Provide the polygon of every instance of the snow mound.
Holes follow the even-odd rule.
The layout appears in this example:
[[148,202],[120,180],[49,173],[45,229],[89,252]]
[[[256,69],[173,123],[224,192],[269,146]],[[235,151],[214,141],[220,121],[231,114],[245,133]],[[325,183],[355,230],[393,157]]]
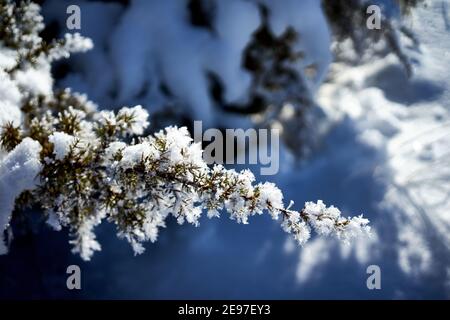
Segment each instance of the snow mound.
[[41,145],[36,141],[26,138],[0,162],[0,249],[0,253],[3,254],[7,251],[4,245],[3,233],[7,227],[10,219],[11,214],[14,208],[15,200],[23,191],[32,189],[36,186],[37,182],[36,178],[41,169],[40,157]]

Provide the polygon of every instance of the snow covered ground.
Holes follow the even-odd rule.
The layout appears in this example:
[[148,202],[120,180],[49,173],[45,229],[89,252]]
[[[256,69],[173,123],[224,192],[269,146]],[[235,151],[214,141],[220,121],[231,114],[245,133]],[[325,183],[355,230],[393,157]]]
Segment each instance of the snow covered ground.
[[[334,83],[323,85],[319,97],[320,103],[335,120],[334,128],[328,137],[322,150],[297,177],[280,178],[280,184],[286,183],[288,190],[304,191],[303,195],[307,198],[321,197],[353,212],[362,211],[368,214],[376,231],[376,237],[350,248],[320,239],[308,244],[298,253],[299,259],[296,274],[299,282],[308,286],[320,286],[323,280],[313,283],[310,276],[316,273],[335,276],[344,278],[349,286],[356,281],[354,272],[373,264],[380,265],[383,275],[383,291],[378,293],[351,293],[352,297],[417,298],[449,297],[450,256],[449,225],[450,193],[449,167],[450,127],[450,77],[446,70],[450,64],[450,33],[441,9],[444,2],[434,1],[428,8],[416,10],[408,23],[415,31],[422,44],[414,77],[409,82],[393,56],[359,67],[349,68],[334,64],[332,71],[336,77]],[[319,293],[326,297],[339,297],[341,293],[345,296],[351,291],[348,287],[338,294]],[[340,275],[333,274],[337,265],[346,266]],[[290,243],[287,251],[295,251]]]

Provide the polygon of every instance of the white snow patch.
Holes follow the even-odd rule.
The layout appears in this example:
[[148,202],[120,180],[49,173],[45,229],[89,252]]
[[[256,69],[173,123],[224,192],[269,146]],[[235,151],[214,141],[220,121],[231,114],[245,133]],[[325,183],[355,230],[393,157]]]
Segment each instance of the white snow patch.
[[[0,162],[0,243],[4,244],[3,233],[9,223],[12,212],[14,208],[15,200],[24,190],[32,190],[38,182],[36,178],[41,169],[40,157],[41,145],[36,141],[26,138]],[[4,248],[0,250],[5,254]]]
[[54,148],[53,152],[57,160],[61,160],[65,158],[70,151],[71,148],[76,140],[76,138],[70,135],[63,132],[54,132],[53,134],[49,136],[49,141],[53,144]]

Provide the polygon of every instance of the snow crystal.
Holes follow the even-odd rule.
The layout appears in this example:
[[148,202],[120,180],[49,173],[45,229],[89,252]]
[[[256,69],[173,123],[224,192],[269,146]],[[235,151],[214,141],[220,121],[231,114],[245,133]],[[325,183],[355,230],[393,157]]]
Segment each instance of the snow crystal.
[[61,160],[65,158],[70,151],[71,147],[73,147],[74,143],[76,140],[76,138],[70,135],[63,132],[54,132],[53,134],[49,136],[49,141],[53,144],[54,148],[53,152],[55,156],[56,160]]
[[[370,234],[370,227],[368,226],[369,220],[362,217],[362,215],[347,219],[341,218],[341,212],[336,208],[332,206],[327,208],[322,200],[318,200],[317,203],[311,202],[306,202],[303,212],[308,217],[308,221],[314,229],[319,235],[328,235],[334,233],[340,238],[346,242],[362,234]],[[345,223],[345,228],[340,229],[335,226]]]
[[113,111],[112,111],[103,110],[96,114],[95,113],[95,117],[97,121],[103,125],[116,125],[116,117]]
[[151,242],[155,242],[157,240],[158,234],[158,227],[161,226],[165,226],[164,221],[161,215],[154,215],[151,219],[147,219],[144,224],[143,228],[145,233],[146,238],[148,238]]
[[187,148],[192,140],[188,131],[187,127],[183,127],[179,128],[175,126],[170,126],[166,128],[162,132],[161,130],[160,134],[165,134],[166,140],[169,146],[173,147],[178,149]]
[[[170,126],[154,135],[157,137],[165,137],[166,144],[168,149],[169,159],[172,163],[176,163],[185,160],[184,152],[188,150],[192,141],[188,129],[184,127],[179,128],[175,126]],[[191,151],[196,151],[196,149],[191,149]],[[202,151],[197,149],[198,153]]]
[[96,239],[96,235],[93,231],[94,226],[96,225],[96,221],[93,219],[87,219],[81,223],[81,224],[77,229],[77,234],[75,239],[68,242],[73,245],[72,253],[79,253],[81,258],[86,261],[90,260],[95,251],[100,251],[101,247]]
[[310,229],[306,223],[302,222],[298,224],[297,225],[297,229],[295,233],[294,234],[294,239],[301,245],[305,244],[310,238],[311,235],[310,230]]
[[63,47],[59,47],[54,49],[49,52],[49,60],[51,61],[69,57],[71,53],[81,52],[85,52],[93,48],[93,43],[91,39],[83,37],[78,33],[70,34],[72,33],[65,33],[64,38],[65,42]]
[[219,218],[220,216],[220,212],[218,210],[214,209],[211,209],[207,211],[207,217],[211,219],[212,218]]
[[114,158],[115,155],[120,151],[121,151],[126,148],[127,145],[123,142],[119,141],[115,141],[115,142],[110,143],[108,147],[105,151],[105,157],[107,160],[108,161]]
[[279,214],[279,209],[284,208],[283,201],[283,197],[282,193],[279,188],[278,189],[274,183],[266,182],[258,185],[260,193],[259,201],[259,205],[262,207],[266,206],[266,203],[270,203],[273,208],[270,212],[273,219],[277,219]]
[[[150,157],[154,158],[158,156],[158,153],[154,146],[146,141],[135,145],[128,146],[122,150],[122,158],[120,162],[121,166],[126,167],[131,167],[136,164],[137,164],[146,157]],[[121,148],[120,144],[115,146],[116,147]]]
[[148,127],[149,123],[147,120],[149,115],[147,111],[143,109],[141,105],[138,105],[132,108],[125,107],[121,108],[118,113],[118,117],[125,116],[130,117],[134,120],[131,121],[131,126],[129,130],[129,134],[139,135],[143,135],[144,129]]
[[343,242],[348,242],[352,239],[357,237],[364,233],[369,234],[370,234],[370,226],[368,226],[369,220],[364,218],[361,214],[360,216],[352,217],[354,218],[350,219],[348,224],[344,230],[338,233],[339,238],[343,240],[345,241]]

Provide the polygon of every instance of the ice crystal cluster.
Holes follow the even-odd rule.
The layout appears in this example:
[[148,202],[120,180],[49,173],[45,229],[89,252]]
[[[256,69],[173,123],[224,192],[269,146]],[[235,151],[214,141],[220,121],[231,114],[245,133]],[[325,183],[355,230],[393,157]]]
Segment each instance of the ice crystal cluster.
[[149,124],[147,111],[140,106],[125,107],[117,111],[98,111],[96,106],[85,97],[70,90],[53,90],[49,63],[56,59],[67,57],[70,53],[84,51],[92,47],[92,42],[78,35],[68,35],[64,39],[48,43],[38,36],[43,27],[38,5],[23,2],[17,5],[13,1],[0,0],[1,17],[0,28],[0,215],[0,253],[6,253],[10,224],[14,214],[28,207],[40,211],[50,226],[56,230],[68,228],[74,253],[78,253],[85,261],[101,248],[96,239],[94,228],[104,220],[116,225],[118,237],[128,240],[136,254],[143,253],[143,241],[157,241],[159,229],[165,226],[167,217],[172,216],[181,224],[188,223],[197,226],[204,211],[210,219],[226,213],[235,221],[246,224],[251,216],[267,213],[274,219],[280,220],[284,230],[292,234],[300,244],[306,243],[312,230],[321,235],[334,235],[346,241],[360,234],[369,232],[368,220],[361,217],[344,218],[336,207],[327,207],[320,201],[316,203],[308,202],[300,212],[284,206],[282,192],[272,183],[256,183],[253,174],[247,170],[237,172],[218,165],[210,167],[203,161],[201,145],[193,142],[186,127],[170,126],[152,135],[145,135]]

